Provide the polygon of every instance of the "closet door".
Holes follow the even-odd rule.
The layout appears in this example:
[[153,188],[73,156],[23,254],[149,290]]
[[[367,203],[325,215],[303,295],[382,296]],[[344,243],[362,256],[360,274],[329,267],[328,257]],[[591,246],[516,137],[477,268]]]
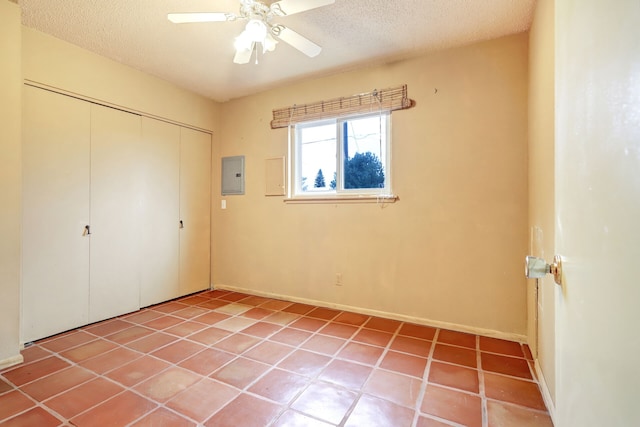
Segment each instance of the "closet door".
[[180,217],[183,223],[183,227],[180,231],[180,293],[183,295],[210,288],[210,222],[211,138],[209,134],[181,127],[180,162]]
[[22,341],[27,342],[80,326],[88,323],[89,281],[89,235],[83,235],[85,225],[89,224],[90,104],[73,98],[25,85],[23,93],[23,223],[22,260]]
[[140,305],[144,307],[180,296],[179,281],[179,220],[180,138],[180,127],[156,120],[142,117],[142,155],[139,164],[143,188],[142,210],[141,215],[143,219],[141,227],[142,235],[140,264],[141,274]]
[[140,201],[140,182],[137,166],[139,159],[141,132],[141,117],[136,115],[97,105],[91,105],[91,229],[89,321],[94,322],[139,309],[140,293],[138,257],[141,232],[139,227]]

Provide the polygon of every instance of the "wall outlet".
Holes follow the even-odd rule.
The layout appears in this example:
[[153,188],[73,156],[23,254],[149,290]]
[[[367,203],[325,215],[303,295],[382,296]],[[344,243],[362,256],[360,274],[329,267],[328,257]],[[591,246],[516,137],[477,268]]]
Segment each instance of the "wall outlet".
[[221,209],[226,209],[227,206],[226,201],[227,200],[221,200]]
[[336,280],[335,285],[338,286],[342,286],[342,273],[337,273],[336,276]]

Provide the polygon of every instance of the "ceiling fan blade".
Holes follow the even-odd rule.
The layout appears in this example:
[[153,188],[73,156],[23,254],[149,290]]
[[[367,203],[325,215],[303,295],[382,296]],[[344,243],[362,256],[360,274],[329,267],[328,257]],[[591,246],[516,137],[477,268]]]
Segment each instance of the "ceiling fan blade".
[[168,20],[174,23],[189,23],[212,22],[221,22],[236,19],[234,14],[218,12],[219,13],[169,13],[167,16]]
[[236,53],[234,57],[233,62],[237,64],[245,64],[249,62],[251,58],[253,52],[255,43],[252,43],[251,48],[252,49],[243,49],[236,51]]
[[290,15],[302,12],[324,6],[335,3],[335,0],[281,0],[276,2],[271,5],[271,10],[277,14],[284,15]]
[[316,44],[292,30],[279,24],[275,29],[274,34],[282,40],[303,53],[310,57],[315,57],[321,52],[322,48]]

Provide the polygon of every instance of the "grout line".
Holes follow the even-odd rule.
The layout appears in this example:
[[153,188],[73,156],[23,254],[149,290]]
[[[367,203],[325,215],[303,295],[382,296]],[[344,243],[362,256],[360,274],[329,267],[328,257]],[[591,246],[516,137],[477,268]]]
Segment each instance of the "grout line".
[[487,400],[485,391],[485,387],[484,370],[482,367],[482,363],[480,347],[480,338],[478,335],[476,342],[476,357],[478,370],[479,388],[479,393],[481,398],[482,412],[482,423],[483,427],[488,427],[488,411]]
[[431,342],[431,346],[423,375],[422,381],[419,392],[414,405],[414,411],[415,409],[414,418],[412,423],[412,427],[416,427],[420,417],[421,413],[421,404],[423,400],[425,395],[428,382],[428,377],[429,375],[437,341],[440,331],[439,327],[435,332],[433,338]]

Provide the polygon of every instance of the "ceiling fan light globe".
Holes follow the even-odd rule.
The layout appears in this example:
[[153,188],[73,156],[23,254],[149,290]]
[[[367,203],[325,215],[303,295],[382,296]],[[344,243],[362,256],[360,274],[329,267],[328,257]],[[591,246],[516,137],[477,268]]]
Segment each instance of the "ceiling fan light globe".
[[271,34],[267,34],[264,41],[263,46],[263,53],[266,53],[267,51],[271,52],[274,51],[278,42],[277,41]]
[[246,26],[244,32],[248,38],[249,37],[251,41],[258,42],[262,43],[267,35],[267,28],[264,22],[260,20],[256,19],[250,19]]

